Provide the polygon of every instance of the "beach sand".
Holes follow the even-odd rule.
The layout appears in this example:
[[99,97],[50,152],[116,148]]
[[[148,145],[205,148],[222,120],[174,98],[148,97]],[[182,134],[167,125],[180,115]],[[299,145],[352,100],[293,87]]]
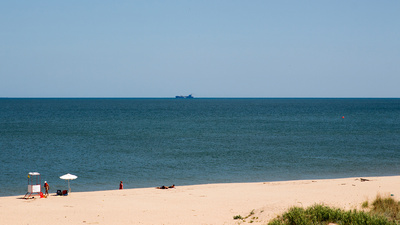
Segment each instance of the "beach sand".
[[[73,192],[68,196],[56,196],[52,194],[47,198],[22,199],[23,196],[0,197],[0,224],[21,224],[25,225],[46,224],[192,224],[251,224],[265,224],[292,206],[301,206],[305,207],[318,203],[345,209],[361,209],[362,202],[375,199],[377,194],[384,196],[392,194],[396,200],[400,195],[400,176],[392,176],[388,177],[363,177],[369,181],[363,181],[359,178],[287,181],[279,182],[249,183],[215,184],[184,186],[177,185],[175,189],[165,189],[148,188],[87,192]],[[244,222],[240,220],[234,220],[233,216],[240,215],[245,218],[253,209],[255,213]]]

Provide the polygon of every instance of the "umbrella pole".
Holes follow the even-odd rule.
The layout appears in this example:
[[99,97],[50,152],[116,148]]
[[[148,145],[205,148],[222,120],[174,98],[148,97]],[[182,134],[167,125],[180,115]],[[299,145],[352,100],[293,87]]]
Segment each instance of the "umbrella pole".
[[69,180],[68,181],[69,194],[71,192]]

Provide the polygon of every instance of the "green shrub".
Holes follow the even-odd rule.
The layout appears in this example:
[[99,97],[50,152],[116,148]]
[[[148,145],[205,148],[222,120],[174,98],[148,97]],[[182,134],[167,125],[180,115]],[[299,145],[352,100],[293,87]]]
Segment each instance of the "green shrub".
[[340,209],[332,208],[322,205],[314,205],[305,209],[298,207],[293,207],[290,209],[280,217],[277,218],[270,222],[269,225],[300,225],[323,224],[335,223],[340,224],[355,224],[375,225],[395,224],[394,222],[387,219],[381,216],[375,215],[371,215],[368,213],[361,211],[354,210],[346,211]]
[[[320,204],[316,204],[305,209],[301,207],[291,207],[288,211],[269,222],[268,225],[327,225],[331,223],[342,225],[400,225],[400,202],[396,201],[391,197],[382,198],[379,194],[372,204],[371,210],[369,212],[353,210],[346,211],[341,209],[328,207]],[[370,206],[368,201],[362,202],[362,208],[369,208]],[[247,218],[254,214],[254,209],[247,217],[243,218],[239,216],[243,221]],[[255,221],[251,220],[250,223]]]
[[237,215],[233,217],[234,220],[238,220],[238,219],[242,220],[244,218],[240,215]]

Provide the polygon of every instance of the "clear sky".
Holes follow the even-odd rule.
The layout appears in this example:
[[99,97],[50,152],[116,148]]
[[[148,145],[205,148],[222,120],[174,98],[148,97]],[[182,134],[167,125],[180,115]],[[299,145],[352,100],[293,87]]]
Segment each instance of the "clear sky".
[[375,1],[363,0],[316,0],[312,1],[282,0],[277,1],[259,0],[159,1],[143,0],[115,1],[79,0],[57,1],[25,0],[11,1],[1,0],[0,5],[0,97],[171,97],[193,93],[195,97],[400,97],[400,0]]

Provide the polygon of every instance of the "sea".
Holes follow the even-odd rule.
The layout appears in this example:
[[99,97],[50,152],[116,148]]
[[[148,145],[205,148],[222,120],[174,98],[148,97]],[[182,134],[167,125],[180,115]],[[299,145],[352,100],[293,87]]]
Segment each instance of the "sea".
[[204,98],[184,99],[162,98],[0,98],[0,196],[12,196],[25,195],[30,181],[28,172],[40,172],[38,183],[49,182],[51,194],[68,188],[68,182],[59,177],[70,172],[79,178],[69,181],[72,192],[107,190],[116,190],[122,180],[126,189],[176,185],[176,186],[200,184],[284,181],[290,180],[400,175],[400,98],[364,98],[304,98]]

